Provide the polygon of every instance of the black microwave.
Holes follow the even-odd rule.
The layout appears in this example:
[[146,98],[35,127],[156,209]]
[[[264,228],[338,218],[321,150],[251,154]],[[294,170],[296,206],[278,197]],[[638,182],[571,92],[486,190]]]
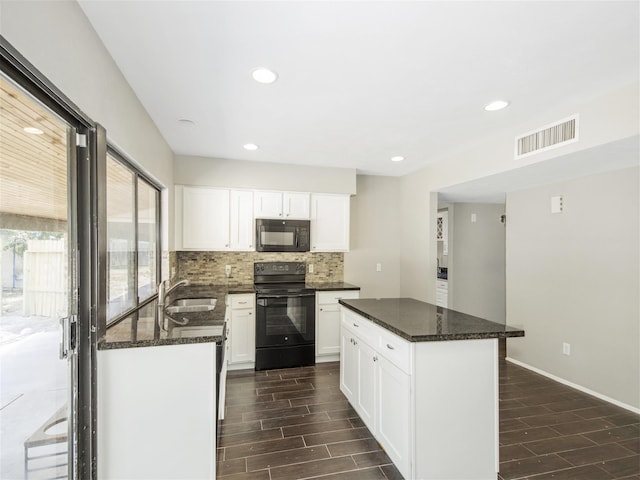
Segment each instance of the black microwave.
[[310,220],[305,220],[256,219],[256,251],[261,252],[305,252],[310,251]]

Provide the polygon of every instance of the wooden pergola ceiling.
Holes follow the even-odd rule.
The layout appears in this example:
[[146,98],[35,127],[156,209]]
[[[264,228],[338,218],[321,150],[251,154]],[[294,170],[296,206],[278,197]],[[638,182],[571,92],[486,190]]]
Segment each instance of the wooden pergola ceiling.
[[[67,221],[67,125],[4,77],[0,76],[0,213]],[[37,136],[24,131],[25,126],[39,128],[43,133]]]
[[[30,224],[28,218],[33,218],[31,229],[40,229],[42,219],[66,222],[68,214],[68,125],[54,114],[10,81],[0,75],[0,215],[21,216],[20,225]],[[107,163],[108,222],[131,223],[133,219],[133,203],[134,175],[130,169],[114,160]],[[150,223],[155,222],[155,197],[149,198],[150,188],[143,185],[139,191],[139,222]],[[34,127],[44,132],[38,135],[26,132],[25,127]]]

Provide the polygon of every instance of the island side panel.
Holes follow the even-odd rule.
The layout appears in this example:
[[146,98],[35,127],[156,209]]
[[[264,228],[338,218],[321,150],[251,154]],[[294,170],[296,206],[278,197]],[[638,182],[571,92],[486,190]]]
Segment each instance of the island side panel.
[[498,339],[484,339],[415,343],[414,398],[416,415],[414,428],[415,438],[415,477],[423,479],[454,480],[495,480],[498,469]]
[[100,479],[215,479],[216,444],[215,385],[216,366],[215,343],[191,344],[107,350],[98,351],[98,471]]

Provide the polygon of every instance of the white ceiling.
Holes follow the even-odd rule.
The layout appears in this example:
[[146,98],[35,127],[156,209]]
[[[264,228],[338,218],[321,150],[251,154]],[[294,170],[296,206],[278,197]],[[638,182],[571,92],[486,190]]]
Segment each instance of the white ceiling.
[[[81,6],[113,58],[176,154],[244,160],[354,168],[361,174],[404,175],[446,158],[457,150],[497,130],[522,124],[547,106],[585,101],[637,80],[639,71],[639,3],[635,1],[513,1],[509,2],[403,1],[117,1],[79,0]],[[258,84],[250,78],[252,70],[263,65],[278,72],[279,80],[271,85]],[[486,102],[505,98],[512,103],[507,109],[492,113],[482,110]],[[241,148],[244,143],[257,143],[261,149],[252,153]],[[393,154],[407,157],[402,163],[391,163]],[[179,119],[193,120],[194,125],[184,125]]]

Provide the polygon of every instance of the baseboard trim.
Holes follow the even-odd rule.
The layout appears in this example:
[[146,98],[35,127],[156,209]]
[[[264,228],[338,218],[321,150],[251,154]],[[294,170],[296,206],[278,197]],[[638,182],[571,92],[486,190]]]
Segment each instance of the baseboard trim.
[[576,384],[557,376],[510,357],[506,357],[505,360],[512,363],[527,369],[565,385],[578,390],[582,392],[635,413],[640,415],[640,409],[619,401],[612,398],[589,389],[580,385]]

